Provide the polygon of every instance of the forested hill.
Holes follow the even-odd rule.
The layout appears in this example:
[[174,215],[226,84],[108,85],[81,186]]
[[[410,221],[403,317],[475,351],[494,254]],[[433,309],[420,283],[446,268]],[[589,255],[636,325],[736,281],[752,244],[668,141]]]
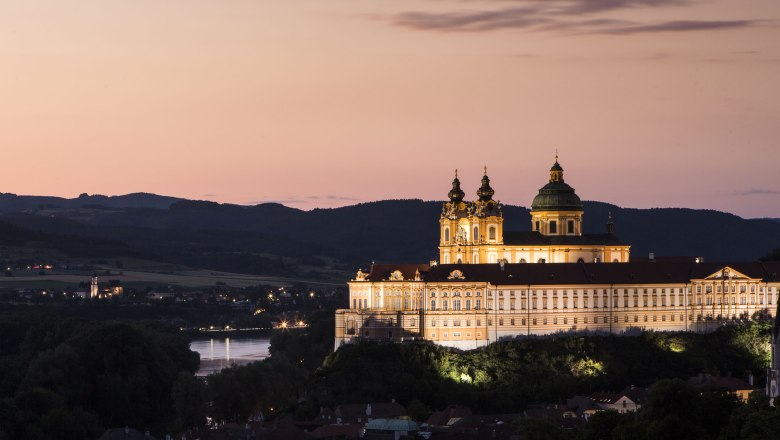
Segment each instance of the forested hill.
[[[311,256],[321,256],[340,261],[348,268],[367,265],[371,262],[424,262],[437,258],[438,226],[442,203],[416,200],[389,200],[331,209],[301,210],[271,203],[252,206],[244,206],[185,200],[153,195],[106,196],[84,196],[54,203],[48,198],[40,198],[41,204],[27,197],[2,194],[0,198],[0,219],[26,231],[24,236],[35,237],[31,232],[100,239],[124,244],[117,254],[133,251],[180,263],[220,269],[225,266],[257,273],[278,271],[288,261],[315,263]],[[602,202],[584,202],[586,233],[604,233],[608,214],[612,212],[617,236],[632,245],[632,256],[646,256],[650,251],[660,255],[702,256],[707,260],[755,260],[780,246],[780,223],[770,219],[745,219],[724,212],[673,208],[639,209],[622,208]],[[528,230],[530,226],[528,208],[515,206],[504,206],[504,230]],[[10,226],[0,224],[0,242]],[[5,235],[18,235],[20,230]],[[47,234],[40,237],[45,242]]]

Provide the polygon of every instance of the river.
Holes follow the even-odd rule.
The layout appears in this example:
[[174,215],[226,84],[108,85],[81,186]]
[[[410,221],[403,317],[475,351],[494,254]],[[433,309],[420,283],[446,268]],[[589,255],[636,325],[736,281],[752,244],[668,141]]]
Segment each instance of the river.
[[264,359],[269,356],[270,338],[266,337],[254,338],[244,338],[238,339],[225,337],[193,341],[190,345],[190,350],[200,353],[200,368],[195,375],[204,376],[216,372],[231,365],[241,365]]

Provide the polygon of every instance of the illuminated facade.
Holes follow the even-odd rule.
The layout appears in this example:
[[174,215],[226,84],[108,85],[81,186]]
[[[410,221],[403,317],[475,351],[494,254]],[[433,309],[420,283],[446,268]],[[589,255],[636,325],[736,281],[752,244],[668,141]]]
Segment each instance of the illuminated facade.
[[[780,283],[780,262],[705,263],[701,262],[629,262],[629,247],[612,236],[611,221],[606,234],[593,236],[582,235],[582,207],[572,188],[563,185],[563,171],[557,161],[551,171],[550,183],[541,189],[532,206],[532,232],[518,234],[538,240],[535,245],[505,239],[500,203],[492,200],[493,193],[486,174],[478,193],[479,199],[472,203],[464,202],[457,175],[440,219],[441,237],[440,244],[441,264],[374,264],[368,272],[359,271],[349,283],[349,308],[336,311],[336,347],[353,340],[372,339],[398,341],[422,339],[464,349],[480,347],[503,338],[577,331],[620,333],[636,329],[705,331],[727,321],[773,317],[776,313]],[[524,262],[555,262],[560,264],[528,264]]]
[[539,190],[531,205],[531,231],[504,231],[501,203],[493,200],[494,193],[486,169],[475,202],[465,202],[457,172],[439,220],[440,226],[439,261],[443,264],[465,264],[496,263],[501,260],[512,263],[628,262],[630,257],[630,246],[620,241],[614,234],[612,219],[607,222],[605,234],[583,234],[583,210],[582,203],[575,190],[564,181],[563,170],[557,160],[551,169],[549,182]]

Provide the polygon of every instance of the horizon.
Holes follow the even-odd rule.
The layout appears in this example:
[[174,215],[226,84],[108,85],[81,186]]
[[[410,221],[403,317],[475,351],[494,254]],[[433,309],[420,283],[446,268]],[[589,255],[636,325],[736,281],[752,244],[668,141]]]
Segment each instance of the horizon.
[[725,211],[747,218],[780,218],[780,151],[777,147],[780,88],[774,87],[780,68],[780,3],[775,0],[620,0],[601,2],[586,0],[501,0],[303,1],[298,2],[190,0],[153,1],[89,0],[28,2],[12,0],[0,7],[0,39],[5,67],[0,75],[0,145],[5,146],[0,192],[64,196],[89,191],[98,193],[163,192],[186,198],[247,205],[274,201],[302,209],[326,208],[373,200],[417,198],[431,200],[446,196],[455,167],[462,171],[464,192],[473,194],[485,164],[499,200],[512,205],[526,205],[545,182],[557,148],[569,182],[581,197],[634,207],[669,206]]
[[[402,198],[394,198],[346,202],[333,206],[322,206],[304,207],[292,206],[284,201],[271,200],[254,203],[241,203],[223,202],[215,200],[199,199],[194,199],[167,194],[148,192],[136,191],[123,194],[104,194],[83,192],[74,197],[47,195],[5,193],[0,191],[0,195],[5,194],[21,197],[56,197],[68,200],[77,200],[82,194],[91,197],[122,197],[136,195],[144,195],[173,198],[190,201],[199,201],[215,203],[221,205],[231,205],[243,207],[251,207],[272,204],[284,206],[288,208],[304,211],[336,209],[367,204],[392,201],[418,201],[424,203],[446,203],[445,199]],[[609,201],[586,199],[582,198],[583,203],[600,203],[614,206],[620,209],[639,210],[664,209],[682,209],[702,211],[712,211],[734,215],[745,220],[780,220],[780,217],[743,217],[736,213],[709,208],[694,208],[682,206],[650,206],[646,207],[624,206]],[[505,203],[501,205],[524,208],[530,210],[530,201],[527,205],[521,204]],[[466,196],[465,201],[471,200]]]

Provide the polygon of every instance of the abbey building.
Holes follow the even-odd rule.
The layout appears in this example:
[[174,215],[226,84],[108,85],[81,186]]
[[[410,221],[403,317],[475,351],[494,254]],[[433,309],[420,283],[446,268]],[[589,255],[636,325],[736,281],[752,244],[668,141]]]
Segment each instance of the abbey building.
[[424,339],[438,344],[468,349],[486,345],[502,338],[576,331],[619,333],[634,329],[679,330],[705,331],[725,321],[771,317],[776,314],[780,284],[780,263],[762,262],[705,263],[701,262],[630,262],[629,246],[614,236],[611,219],[604,234],[590,235],[582,233],[583,212],[581,200],[563,178],[563,170],[556,160],[548,182],[533,200],[531,212],[531,232],[505,232],[500,203],[493,199],[494,192],[486,172],[474,202],[466,202],[457,174],[440,218],[439,261],[426,264],[373,264],[368,272],[359,271],[349,283],[349,308],[336,311],[336,346],[358,339],[377,339],[397,341]]
[[478,199],[473,202],[464,202],[465,193],[461,190],[457,172],[440,218],[439,261],[443,264],[465,264],[496,263],[500,260],[512,263],[629,262],[630,247],[614,236],[611,218],[606,227],[606,234],[583,234],[583,205],[573,188],[564,181],[563,170],[557,160],[551,169],[549,182],[539,190],[531,205],[531,231],[504,231],[501,204],[493,199],[495,191],[491,188],[486,169],[477,193]]

